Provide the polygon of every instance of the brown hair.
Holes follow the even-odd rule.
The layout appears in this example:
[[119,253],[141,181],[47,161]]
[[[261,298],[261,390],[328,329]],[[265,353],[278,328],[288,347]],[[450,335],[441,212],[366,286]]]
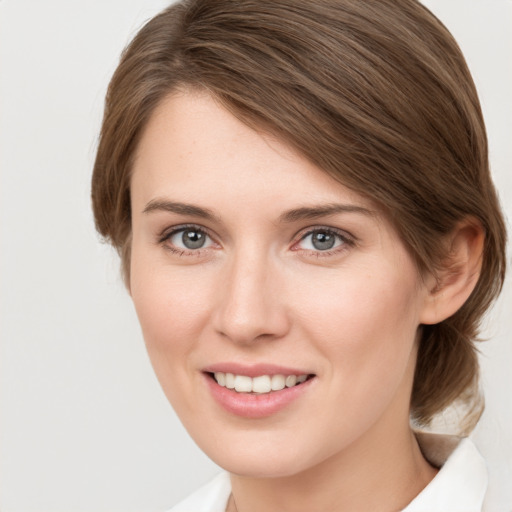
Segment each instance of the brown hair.
[[125,51],[109,86],[92,184],[93,207],[98,231],[119,250],[128,283],[131,227],[130,190],[131,163],[146,122],[162,99],[177,88],[205,89],[244,123],[281,137],[336,180],[379,203],[388,214],[422,272],[434,272],[443,256],[443,238],[460,220],[470,217],[478,220],[486,231],[480,278],[470,298],[455,315],[436,325],[423,327],[411,401],[411,418],[423,425],[457,398],[468,405],[470,416],[477,419],[483,406],[477,391],[478,365],[475,345],[480,319],[502,287],[505,269],[505,227],[489,172],[486,134],[476,90],[462,54],[450,33],[428,10],[415,0],[308,0],[185,0],[170,7],[146,23]]

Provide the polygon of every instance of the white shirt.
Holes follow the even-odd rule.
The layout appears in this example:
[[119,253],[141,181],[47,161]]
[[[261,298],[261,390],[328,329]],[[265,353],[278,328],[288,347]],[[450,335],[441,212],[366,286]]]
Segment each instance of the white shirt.
[[[433,434],[417,433],[418,442],[425,457],[434,465],[441,468],[436,476],[402,512],[483,512],[483,505],[488,481],[486,463],[471,440],[467,438],[462,438]],[[223,472],[167,512],[225,512],[231,491],[229,473]]]

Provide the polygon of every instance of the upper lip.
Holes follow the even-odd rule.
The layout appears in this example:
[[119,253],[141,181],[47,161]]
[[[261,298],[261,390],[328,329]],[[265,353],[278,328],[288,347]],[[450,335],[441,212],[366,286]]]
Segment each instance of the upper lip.
[[201,371],[208,373],[217,373],[215,372],[229,373],[251,377],[255,377],[263,375],[282,375],[286,376],[291,375],[309,375],[313,373],[306,370],[267,363],[261,363],[248,365],[234,362],[219,362],[206,367]]

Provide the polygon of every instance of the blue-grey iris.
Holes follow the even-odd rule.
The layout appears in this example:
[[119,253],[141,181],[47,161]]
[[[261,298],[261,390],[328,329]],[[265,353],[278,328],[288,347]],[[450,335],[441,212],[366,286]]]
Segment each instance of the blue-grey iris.
[[328,250],[332,248],[335,244],[335,234],[324,231],[317,231],[312,233],[312,244],[315,249],[320,250]]
[[201,248],[205,244],[206,238],[205,234],[199,231],[192,229],[184,230],[182,236],[182,241],[185,247],[189,249],[196,249]]

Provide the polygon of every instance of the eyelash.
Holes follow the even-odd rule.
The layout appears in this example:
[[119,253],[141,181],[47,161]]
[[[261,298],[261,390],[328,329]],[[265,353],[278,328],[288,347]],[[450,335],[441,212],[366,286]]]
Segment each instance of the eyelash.
[[[344,231],[339,230],[335,228],[324,226],[314,226],[307,229],[300,234],[297,241],[293,243],[291,250],[304,254],[313,255],[318,258],[323,257],[327,257],[339,254],[354,246],[356,242],[356,238]],[[179,256],[201,256],[204,250],[201,248],[188,250],[175,247],[168,242],[171,238],[179,233],[190,229],[206,236],[214,243],[216,243],[214,237],[204,228],[198,225],[192,224],[186,224],[173,227],[170,231],[168,230],[159,236],[158,243],[163,246],[170,252]],[[333,235],[343,243],[331,250],[324,250],[326,251],[293,248],[308,237],[318,232],[322,232],[328,235]]]
[[181,232],[188,230],[193,230],[206,236],[211,240],[214,241],[214,239],[205,228],[194,224],[185,224],[183,225],[175,226],[170,230],[166,231],[161,235],[159,237],[158,243],[164,246],[166,250],[170,251],[170,252],[179,256],[201,256],[203,252],[202,247],[194,250],[190,249],[188,250],[175,247],[168,243],[172,237]]
[[[355,245],[356,241],[355,237],[344,231],[332,227],[322,226],[314,226],[301,233],[298,241],[293,244],[292,250],[302,253],[313,255],[318,258],[324,257],[328,257],[340,254],[344,252]],[[323,251],[319,250],[312,250],[297,248],[298,249],[293,249],[296,245],[303,241],[307,238],[307,237],[319,232],[324,233],[328,235],[332,235],[339,239],[342,243],[338,246],[332,249]]]

